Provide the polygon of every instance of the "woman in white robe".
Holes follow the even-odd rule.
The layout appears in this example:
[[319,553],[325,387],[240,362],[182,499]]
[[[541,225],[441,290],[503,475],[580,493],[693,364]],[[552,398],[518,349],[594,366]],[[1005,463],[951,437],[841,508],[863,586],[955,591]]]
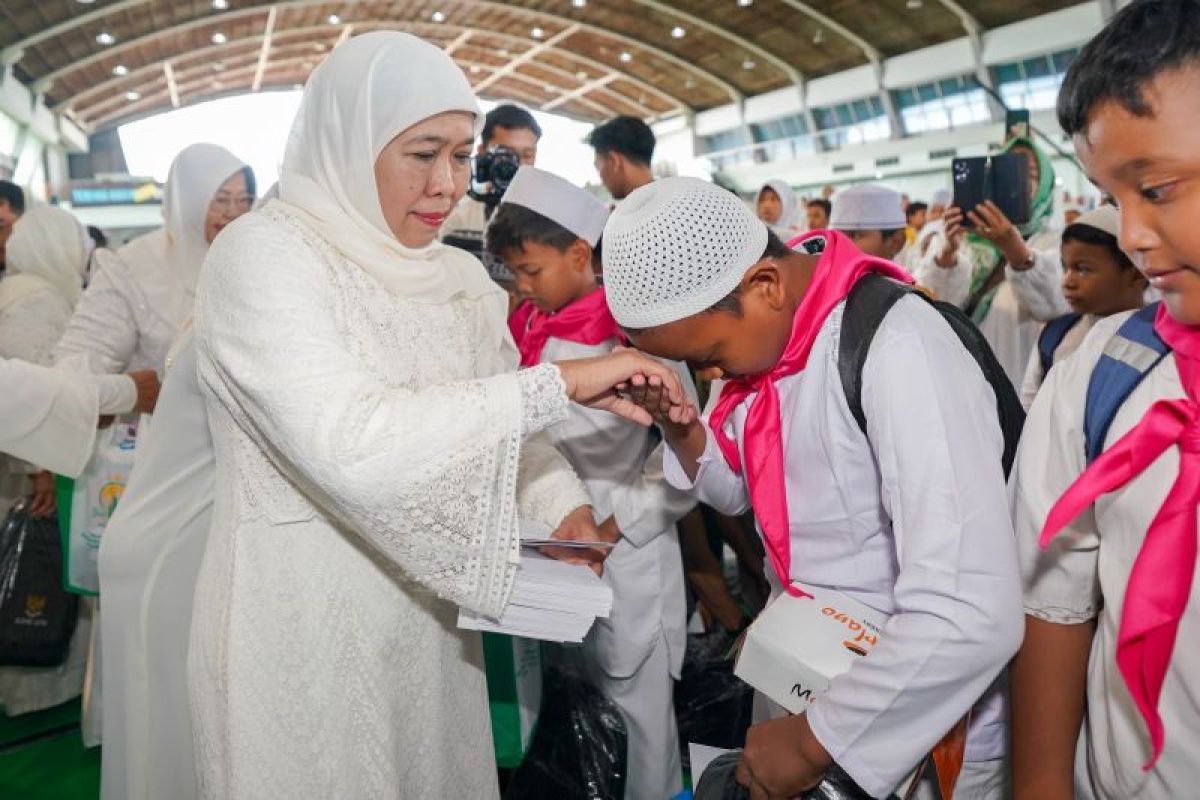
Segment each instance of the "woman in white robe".
[[[6,247],[7,277],[0,284],[0,356],[46,365],[50,363],[54,347],[70,319],[81,294],[90,250],[86,231],[69,212],[50,206],[33,206],[16,221]],[[0,667],[0,703],[8,717],[52,707],[79,695],[82,688],[90,630],[90,615],[85,609],[80,616],[66,660],[56,667]],[[0,455],[0,515],[32,491],[29,510],[38,515],[54,513],[54,477],[43,465]]]
[[103,249],[95,251],[94,276],[55,351],[55,362],[66,362],[92,373],[111,374],[132,369],[152,368],[162,373],[166,356],[183,323],[191,316],[196,284],[209,247],[216,234],[253,205],[254,176],[246,165],[226,149],[212,144],[194,144],[181,151],[172,162],[164,194],[164,227],[141,236],[115,252]]
[[404,33],[374,32],[352,38],[334,51],[309,79],[283,162],[280,199],[238,221],[213,245],[196,297],[196,354],[216,452],[214,520],[196,588],[188,674],[201,796],[210,798],[323,797],[494,798],[498,796],[479,635],[456,629],[456,605],[494,616],[501,612],[511,591],[518,551],[518,514],[573,538],[597,535],[582,485],[540,431],[566,417],[569,396],[628,412],[612,388],[635,373],[654,374],[671,386],[673,400],[685,403],[677,376],[631,351],[593,361],[543,365],[520,372],[506,325],[506,298],[475,258],[435,242],[437,229],[465,191],[473,140],[481,115],[466,78],[442,50]]
[[186,678],[187,654],[195,585],[210,527],[215,475],[212,439],[197,378],[194,339],[191,330],[184,332],[167,362],[163,389],[121,501],[106,528],[99,555],[99,574],[105,612],[101,619],[102,635],[103,735],[101,797],[116,800],[188,799],[197,796]]

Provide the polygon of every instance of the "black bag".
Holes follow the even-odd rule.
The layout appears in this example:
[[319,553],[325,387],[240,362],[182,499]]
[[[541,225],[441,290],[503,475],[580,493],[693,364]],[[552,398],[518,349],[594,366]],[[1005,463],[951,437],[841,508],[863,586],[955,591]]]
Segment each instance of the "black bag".
[[746,733],[752,721],[754,689],[733,674],[734,659],[730,652],[735,639],[722,631],[689,635],[679,682],[675,684],[674,697],[676,717],[685,768],[690,768],[687,742],[727,749],[744,747]]
[[[694,793],[694,800],[750,800],[749,790],[736,782],[736,769],[743,753],[738,751],[724,754],[713,760],[700,778]],[[836,764],[827,770],[820,784],[800,795],[801,800],[871,800],[870,796],[862,789]]]
[[513,773],[504,794],[504,800],[623,800],[627,767],[627,733],[624,720],[614,703],[583,677],[583,671],[569,663],[556,663],[547,667],[543,679],[543,694],[537,725],[525,757]]
[[18,502],[9,512],[0,531],[0,666],[52,667],[62,664],[66,658],[77,619],[78,598],[64,590],[62,581],[63,567],[60,533],[56,518],[32,518],[26,513],[23,502]]
[[840,380],[851,412],[864,434],[868,431],[861,397],[864,367],[872,340],[886,315],[899,299],[910,295],[918,297],[929,303],[945,320],[979,366],[995,395],[1000,425],[1004,440],[1002,463],[1006,478],[1012,467],[1025,418],[1025,413],[1017,393],[979,329],[958,307],[948,303],[933,300],[915,288],[876,274],[870,274],[859,280],[848,296],[843,316],[838,358]]

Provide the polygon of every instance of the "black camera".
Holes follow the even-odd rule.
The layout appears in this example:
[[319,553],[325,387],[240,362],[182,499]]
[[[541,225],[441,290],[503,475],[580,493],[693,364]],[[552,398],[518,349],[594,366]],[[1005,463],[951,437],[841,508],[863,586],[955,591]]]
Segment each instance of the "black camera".
[[494,149],[474,157],[471,184],[468,190],[469,196],[478,201],[491,205],[497,205],[520,167],[520,156],[513,150],[503,146],[499,146]]

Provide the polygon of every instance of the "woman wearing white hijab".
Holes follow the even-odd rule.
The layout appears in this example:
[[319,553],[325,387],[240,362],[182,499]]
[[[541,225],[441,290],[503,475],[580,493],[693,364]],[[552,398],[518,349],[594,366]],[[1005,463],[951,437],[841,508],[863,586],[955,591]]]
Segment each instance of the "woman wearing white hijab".
[[[0,284],[0,357],[18,359],[42,365],[50,363],[54,347],[70,319],[81,293],[88,260],[87,233],[76,219],[67,211],[49,206],[32,207],[16,221],[6,247],[7,276]],[[85,611],[76,629],[66,661],[53,668],[0,667],[0,703],[7,715],[13,716],[52,707],[79,695],[82,688],[91,618]],[[54,512],[54,480],[43,464],[34,464],[0,454],[0,516],[19,499],[33,492],[28,507],[32,514],[42,516]]]
[[766,224],[785,242],[805,232],[800,219],[801,210],[796,194],[786,181],[779,179],[770,179],[761,187],[756,198],[756,215]]
[[540,431],[567,416],[568,394],[648,422],[615,396],[613,386],[640,373],[665,382],[675,403],[685,403],[678,379],[666,368],[629,351],[603,359],[543,365],[520,372],[506,325],[506,297],[474,258],[436,242],[437,230],[465,191],[479,109],[465,77],[442,50],[404,33],[375,31],[341,44],[309,79],[283,163],[280,199],[236,222],[214,245],[198,290],[195,323],[198,372],[212,430],[217,464],[213,523],[196,589],[188,672],[201,796],[213,798],[311,797],[494,798],[498,795],[479,636],[456,628],[456,605],[495,616],[506,606],[518,553],[518,514],[573,538],[598,536],[582,486]]
[[172,162],[164,194],[164,227],[138,238],[114,252],[102,249],[95,251],[95,274],[55,352],[55,359],[95,373],[110,374],[133,368],[152,368],[162,372],[168,350],[186,320],[191,316],[196,283],[211,241],[225,226],[250,209],[254,198],[253,174],[245,164],[224,148],[210,144],[194,144],[181,151]]

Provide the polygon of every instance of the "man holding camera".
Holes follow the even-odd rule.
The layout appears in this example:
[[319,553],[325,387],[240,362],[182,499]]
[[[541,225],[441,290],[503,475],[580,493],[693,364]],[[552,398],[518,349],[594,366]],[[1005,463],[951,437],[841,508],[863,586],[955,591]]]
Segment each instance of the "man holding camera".
[[507,180],[496,181],[500,186],[493,185],[489,172],[506,173],[509,181],[517,168],[511,165],[514,156],[520,165],[535,166],[538,144],[542,134],[541,128],[528,110],[512,104],[502,104],[491,110],[486,116],[472,176],[472,189],[482,182],[484,194],[497,194],[495,199],[480,200],[468,195],[463,198],[442,227],[442,236],[482,241],[483,232],[491,212],[499,202],[499,196],[507,185]]

